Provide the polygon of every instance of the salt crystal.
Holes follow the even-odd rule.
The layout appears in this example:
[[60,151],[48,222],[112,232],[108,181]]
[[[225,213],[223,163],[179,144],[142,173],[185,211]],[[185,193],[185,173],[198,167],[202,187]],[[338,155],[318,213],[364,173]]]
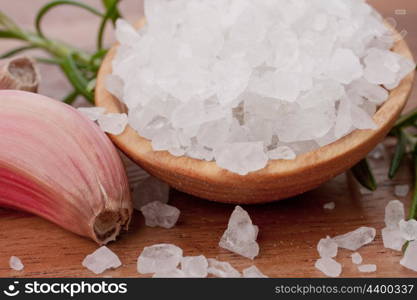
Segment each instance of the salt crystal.
[[409,221],[402,220],[399,222],[399,226],[402,238],[403,238],[408,241],[410,241],[417,240],[417,221],[413,219],[407,220]]
[[321,258],[316,261],[315,266],[315,267],[327,276],[330,277],[339,277],[342,271],[342,267],[340,263],[331,258]]
[[294,160],[296,157],[296,153],[289,147],[285,146],[281,146],[269,151],[268,150],[268,155],[269,159],[274,160]]
[[244,269],[242,273],[244,278],[267,278],[269,277],[265,275],[255,266],[251,266],[251,267]]
[[132,195],[133,203],[135,209],[140,210],[144,206],[152,202],[157,201],[163,203],[167,203],[169,200],[169,195],[170,187],[165,183],[154,177],[150,177],[148,176],[136,183],[133,187],[133,191]]
[[323,207],[324,209],[329,210],[334,210],[336,205],[335,206],[335,202],[330,202],[323,205]]
[[223,248],[248,258],[253,259],[259,254],[259,246],[256,241],[258,233],[258,227],[255,225],[253,225],[249,215],[246,211],[239,206],[236,206],[228,222],[228,226],[221,239],[218,245]]
[[323,239],[320,240],[317,246],[317,249],[320,255],[320,257],[325,258],[329,258],[336,257],[337,255],[338,250],[338,246],[336,242],[328,236],[327,238]]
[[364,264],[366,265],[362,265],[358,266],[358,270],[363,273],[369,273],[376,272],[377,268],[377,266],[373,264]]
[[376,229],[369,227],[361,227],[348,233],[334,237],[333,240],[337,243],[338,247],[343,248],[350,250],[355,251],[367,244],[371,243],[374,239],[376,234]]
[[408,185],[396,185],[394,189],[394,192],[395,196],[400,197],[404,197],[408,195],[410,188],[410,186]]
[[353,263],[357,265],[361,264],[363,260],[361,255],[357,252],[356,252],[352,254],[351,253],[352,263]]
[[390,249],[398,251],[401,251],[404,244],[405,244],[406,240],[403,238],[400,230],[399,227],[391,228],[386,227],[382,229],[382,236],[384,247]]
[[158,201],[154,201],[144,206],[140,209],[145,218],[145,222],[146,226],[153,227],[157,227],[157,226],[169,229],[175,226],[181,212],[176,208],[172,206]]
[[220,278],[238,278],[243,276],[234,268],[227,262],[222,262],[215,259],[208,259],[208,273]]
[[401,265],[409,269],[417,272],[417,241],[413,241],[411,242],[410,242],[405,252],[403,257],[400,262]]
[[137,265],[137,269],[138,273],[144,274],[153,273],[161,273],[163,274],[172,271],[177,268],[182,258],[183,252],[180,248],[174,245],[170,244],[158,244],[153,246],[145,247],[144,249],[138,258]]
[[76,109],[79,111],[92,121],[97,121],[99,117],[103,115],[106,111],[106,109],[101,107],[80,107]]
[[[329,144],[357,129],[376,129],[372,118],[376,111],[389,97],[389,89],[395,88],[415,67],[414,62],[392,51],[394,40],[379,14],[363,1],[354,0],[336,1],[264,1],[231,0],[227,1],[145,0],[144,5],[147,24],[137,31],[125,21],[119,19],[116,24],[116,37],[120,43],[112,64],[112,73],[106,80],[106,88],[129,108],[129,124],[141,136],[151,141],[153,151],[167,151],[174,156],[186,156],[196,159],[216,162],[219,167],[243,176],[266,167],[269,160],[294,158],[299,155]],[[114,120],[110,120],[111,129],[119,128]],[[299,152],[297,144],[310,145]],[[238,107],[241,113],[234,113]]]
[[185,273],[181,270],[177,269],[175,269],[165,272],[160,272],[156,273],[151,277],[154,278],[185,278],[187,277]]
[[24,268],[24,266],[22,262],[19,258],[15,256],[11,256],[9,260],[9,265],[11,269],[18,271],[22,271]]
[[403,203],[402,203],[398,200],[391,200],[387,205],[385,209],[385,223],[388,228],[396,228],[399,226],[399,222],[405,218],[404,207]]
[[92,253],[86,256],[82,263],[82,265],[88,269],[96,274],[102,274],[105,270],[117,268],[121,266],[121,262],[117,255],[108,248],[106,246],[102,246]]
[[208,262],[205,256],[201,255],[199,256],[194,256],[184,257],[181,261],[181,269],[188,278],[203,278],[207,277],[208,273]]
[[114,135],[118,135],[124,132],[125,129],[128,123],[128,119],[126,114],[122,114],[111,113],[104,115],[100,115],[98,118],[98,123],[100,127],[103,131]]

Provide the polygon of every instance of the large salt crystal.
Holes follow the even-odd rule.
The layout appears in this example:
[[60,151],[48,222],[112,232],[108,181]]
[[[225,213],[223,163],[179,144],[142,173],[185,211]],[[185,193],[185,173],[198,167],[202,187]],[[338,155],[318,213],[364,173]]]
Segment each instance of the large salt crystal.
[[[184,156],[207,161],[215,160],[220,167],[243,176],[266,167],[269,159],[292,159],[296,156],[329,144],[357,129],[376,129],[372,117],[390,94],[386,89],[396,88],[405,76],[414,70],[415,63],[391,51],[394,41],[381,16],[362,0],[307,1],[189,0],[146,0],[144,4],[147,23],[138,31],[125,21],[119,19],[116,24],[116,37],[120,43],[112,65],[112,73],[106,80],[106,88],[129,108],[128,122],[141,136],[151,141],[154,151],[167,151],[174,156]],[[108,133],[122,132],[121,119],[95,116]],[[300,152],[297,148],[298,144],[309,145]]]
[[22,262],[19,258],[15,256],[11,256],[9,260],[9,265],[11,269],[18,271],[22,271],[24,268],[24,266]]
[[405,252],[403,257],[400,262],[400,264],[409,269],[417,272],[417,241],[413,241],[411,242],[410,242]]
[[417,240],[417,221],[413,219],[407,220],[409,221],[402,220],[399,222],[399,226],[402,238],[403,238],[408,241],[412,241]]
[[358,270],[363,273],[369,273],[376,272],[377,268],[378,267],[374,264],[364,264],[366,265],[362,265],[358,266]]
[[183,253],[182,249],[174,245],[170,244],[158,244],[153,246],[145,247],[144,249],[138,258],[137,265],[137,269],[138,273],[145,274],[154,273],[165,274],[172,271],[176,269],[182,259]]
[[339,277],[342,271],[342,267],[340,263],[331,258],[321,258],[316,261],[315,266],[315,267],[327,276],[330,277]]
[[153,278],[185,278],[187,277],[185,273],[181,270],[177,269],[175,269],[168,271],[164,272],[160,272],[156,273],[151,277]]
[[337,243],[338,247],[343,248],[350,250],[355,251],[367,244],[371,243],[374,239],[376,234],[376,229],[369,227],[361,227],[348,233],[334,237],[333,240]]
[[128,123],[128,118],[126,114],[122,114],[111,113],[107,114],[104,114],[99,116],[97,121],[101,129],[105,132],[115,135],[119,135],[119,134],[123,133]]
[[352,254],[351,255],[352,263],[356,264],[357,265],[361,264],[363,260],[361,255],[357,252],[356,252]]
[[320,240],[317,246],[317,249],[320,255],[320,257],[325,258],[332,258],[336,256],[337,256],[338,249],[338,245],[337,244],[334,240],[329,237]]
[[329,210],[334,210],[336,206],[335,202],[327,202],[329,203],[325,203],[323,206],[324,209]]
[[400,197],[404,197],[408,195],[410,188],[410,186],[408,185],[396,185],[394,189],[394,192],[395,196]]
[[208,273],[208,262],[205,256],[201,255],[199,256],[195,256],[183,257],[181,261],[181,269],[188,278],[203,278],[207,277]]
[[[152,202],[157,201],[163,203],[167,203],[169,200],[169,195],[170,187],[165,183],[154,177],[147,176],[149,177],[140,178],[142,179],[135,183],[133,187],[133,192],[132,196],[134,208],[140,210],[144,206]],[[137,176],[142,176],[142,174],[138,174]]]
[[399,226],[399,222],[405,218],[404,207],[403,203],[398,200],[391,200],[387,205],[385,209],[385,223],[388,228],[396,228]]
[[382,229],[382,236],[384,247],[390,249],[398,251],[401,251],[403,246],[406,241],[402,236],[400,229],[396,227],[397,228],[390,228],[386,227]]
[[175,226],[181,212],[176,208],[172,206],[158,201],[154,201],[144,206],[140,209],[145,218],[145,222],[146,226],[153,227],[157,227],[157,226],[169,229]]
[[253,225],[249,215],[246,211],[239,206],[236,206],[230,218],[228,223],[228,227],[224,233],[218,245],[223,248],[248,258],[253,259],[259,254],[259,246],[256,241],[258,233],[258,227],[255,225]]
[[231,263],[219,261],[215,259],[208,259],[208,273],[215,276],[215,277],[224,278],[238,278],[243,276],[234,268],[229,264]]
[[244,269],[242,273],[244,278],[267,278],[269,277],[265,275],[255,266],[251,266],[251,267]]
[[86,256],[82,263],[82,265],[90,270],[96,274],[102,274],[105,270],[117,268],[121,266],[121,262],[117,255],[108,248],[106,246],[102,246],[92,253]]

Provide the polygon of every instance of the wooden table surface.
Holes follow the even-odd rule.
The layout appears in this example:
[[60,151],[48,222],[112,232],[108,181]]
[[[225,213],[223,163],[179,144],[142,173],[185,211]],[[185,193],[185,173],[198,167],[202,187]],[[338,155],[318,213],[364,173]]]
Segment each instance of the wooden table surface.
[[[386,174],[393,147],[387,146],[388,151],[383,159],[372,162],[380,186],[374,194],[362,195],[357,184],[350,175],[341,175],[317,189],[294,198],[270,204],[245,207],[260,230],[259,238],[260,254],[253,262],[218,247],[218,242],[225,228],[233,206],[209,202],[175,191],[171,192],[171,204],[181,209],[181,217],[176,227],[170,230],[145,227],[141,214],[135,213],[129,232],[125,234],[116,242],[108,246],[118,254],[124,265],[118,269],[105,272],[102,276],[123,277],[140,277],[136,270],[136,260],[144,246],[160,243],[173,243],[184,249],[184,255],[203,255],[227,261],[239,270],[254,264],[270,277],[323,277],[313,266],[318,257],[316,245],[320,238],[341,234],[363,226],[371,226],[377,228],[377,236],[374,242],[359,250],[364,259],[364,263],[377,264],[377,273],[361,274],[351,262],[350,251],[340,249],[337,259],[343,266],[343,277],[417,277],[417,273],[410,271],[398,264],[402,254],[383,248],[380,230],[384,227],[384,209],[388,201],[396,198],[393,193],[394,185],[411,183],[411,165],[408,161],[394,181],[388,180]],[[33,215],[0,208],[0,277],[94,277],[92,273],[81,266],[82,259],[98,247],[92,242],[65,231],[56,226]],[[47,18],[45,25],[48,34],[60,37],[87,49],[94,47],[94,31],[97,26],[97,19],[74,9],[58,9]],[[398,21],[397,29],[408,31],[406,39],[417,57],[417,0],[372,0],[372,4],[387,17],[392,17]],[[24,11],[14,0],[3,0],[0,9],[27,27],[31,27],[34,13],[46,0],[26,0]],[[62,97],[68,90],[68,85],[58,71],[51,67],[42,66],[43,81],[40,93],[55,97]],[[142,14],[142,0],[123,0],[123,9],[130,20],[138,19]],[[20,257],[25,265],[24,271],[18,272],[8,269],[8,259],[13,255]],[[322,205],[332,200],[337,204],[334,211],[325,211]],[[409,108],[417,104],[416,88],[410,99]],[[0,50],[5,50],[15,43],[0,41]],[[410,196],[401,199],[409,208]],[[396,11],[405,9],[407,13],[403,16]],[[84,1],[94,5],[99,1],[90,0]]]

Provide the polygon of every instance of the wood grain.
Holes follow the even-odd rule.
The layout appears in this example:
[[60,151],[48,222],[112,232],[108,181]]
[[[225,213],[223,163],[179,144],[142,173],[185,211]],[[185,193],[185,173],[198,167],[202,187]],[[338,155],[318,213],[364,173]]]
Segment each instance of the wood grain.
[[[203,255],[229,261],[239,270],[254,264],[270,277],[323,277],[314,267],[314,262],[318,257],[315,247],[320,238],[344,233],[364,225],[375,227],[378,231],[376,239],[373,243],[359,250],[365,262],[378,264],[378,272],[369,274],[360,274],[351,262],[350,251],[341,250],[337,258],[343,265],[343,277],[417,277],[417,273],[410,271],[399,265],[400,253],[383,248],[381,239],[380,230],[383,226],[384,208],[388,201],[394,199],[393,191],[395,184],[411,183],[410,162],[405,162],[401,171],[394,181],[387,180],[388,163],[392,152],[392,141],[387,140],[387,153],[382,160],[372,162],[380,188],[372,195],[361,195],[357,185],[349,175],[342,175],[314,190],[293,198],[275,203],[261,205],[245,206],[254,221],[260,228],[259,242],[261,249],[260,255],[253,262],[218,247],[218,241],[225,228],[233,206],[206,201],[175,191],[171,195],[171,203],[182,211],[178,226],[170,230],[148,228],[143,226],[143,219],[139,214],[135,213],[130,231],[109,247],[119,255],[123,263],[122,267],[116,270],[104,272],[103,276],[124,277],[140,277],[136,270],[136,260],[143,247],[162,242],[173,243],[183,248],[185,255]],[[67,232],[46,221],[31,215],[10,210],[0,209],[0,277],[95,277],[92,273],[80,266],[83,258],[98,247],[92,242]],[[387,0],[375,0],[371,2],[387,16],[394,16],[398,21],[398,29],[406,29],[408,33],[406,38],[414,54],[417,55],[417,2],[410,0],[391,1]],[[61,95],[66,89],[65,81],[51,75],[51,68],[42,68],[44,78],[42,92],[48,95]],[[27,3],[28,7],[23,11],[10,1],[2,4],[1,10],[13,14],[23,22],[30,20],[30,6],[35,8],[45,1],[34,0]],[[8,260],[11,255],[16,255],[22,258],[25,268],[23,272],[11,271],[8,267]],[[64,24],[57,17],[48,22],[54,31],[71,34],[73,28]],[[86,20],[84,15],[78,17],[76,13],[72,15],[66,12],[65,17],[79,19],[84,29],[97,24],[92,21]],[[77,38],[73,33],[68,39],[78,40],[80,47],[91,47],[92,42],[82,32],[82,37]],[[123,1],[130,12],[135,11],[138,1],[134,0]],[[334,211],[324,211],[322,205],[333,200],[337,204]],[[394,9],[407,9],[407,16],[395,16]],[[410,99],[409,107],[417,105],[416,88]],[[410,195],[402,199],[408,208],[410,202]],[[0,42],[0,50],[8,47]],[[133,19],[140,17],[139,13],[133,15]]]

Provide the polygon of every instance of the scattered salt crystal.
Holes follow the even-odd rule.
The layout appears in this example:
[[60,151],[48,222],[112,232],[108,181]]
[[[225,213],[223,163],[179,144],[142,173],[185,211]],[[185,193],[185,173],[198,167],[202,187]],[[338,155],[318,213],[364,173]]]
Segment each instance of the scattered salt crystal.
[[274,160],[294,160],[296,157],[296,153],[289,147],[285,146],[281,146],[267,152],[269,159]]
[[151,277],[153,278],[183,278],[187,277],[185,273],[181,270],[178,269],[174,269],[169,271],[164,272],[160,272],[156,273]]
[[240,273],[227,262],[222,262],[215,259],[208,259],[208,273],[220,278],[237,278],[242,277]]
[[362,265],[358,266],[358,270],[363,273],[369,273],[376,272],[377,268],[378,267],[374,264],[364,264],[366,265]]
[[394,192],[395,196],[400,197],[404,197],[408,195],[410,188],[410,186],[408,185],[397,185],[396,187],[395,185]]
[[181,261],[181,269],[188,278],[203,278],[207,277],[208,273],[208,262],[205,256],[201,255],[200,256],[186,257],[184,257]]
[[86,256],[82,263],[82,265],[88,269],[96,274],[102,274],[105,270],[117,268],[121,266],[121,262],[117,255],[108,248],[106,246],[102,246],[92,253]]
[[[135,209],[140,210],[144,206],[152,202],[157,201],[163,203],[167,203],[169,200],[169,194],[170,188],[167,184],[152,176],[148,176],[143,179],[138,181],[133,187],[133,191],[132,195],[133,203]],[[141,174],[138,175],[142,176]]]
[[367,244],[371,243],[374,239],[376,234],[376,229],[369,227],[361,227],[348,233],[334,237],[333,240],[337,243],[338,247],[343,248],[350,250],[355,251]]
[[128,123],[128,119],[126,114],[122,114],[110,113],[109,114],[101,115],[98,118],[98,123],[100,127],[103,131],[114,135],[118,135],[124,132],[125,129]]
[[[144,5],[147,24],[137,31],[125,21],[117,20],[116,36],[120,43],[113,64],[113,74],[105,80],[107,89],[125,103],[129,110],[129,124],[142,136],[151,141],[154,151],[166,151],[175,156],[185,156],[208,161],[215,160],[220,167],[243,176],[265,167],[269,159],[292,159],[301,154],[331,143],[357,129],[376,129],[372,117],[378,108],[390,95],[382,86],[391,89],[399,85],[403,78],[416,67],[413,62],[391,51],[393,44],[390,31],[383,23],[383,18],[367,4],[356,0],[334,1],[260,1],[256,3],[241,0],[219,1],[206,0],[194,1],[176,1],[146,0]],[[298,151],[297,146],[307,144],[302,151]],[[280,149],[281,145],[288,147],[293,151]],[[242,113],[235,114],[237,107]]]
[[352,254],[351,253],[352,263],[353,263],[358,265],[362,263],[363,260],[361,255],[357,252],[356,252]]
[[324,209],[329,210],[334,210],[335,208],[335,202],[330,202],[323,205],[323,207]]
[[396,228],[399,226],[399,222],[405,218],[404,207],[403,203],[398,200],[391,200],[387,205],[385,209],[385,223],[388,228]]
[[411,242],[410,242],[405,252],[403,257],[400,262],[400,264],[409,269],[417,272],[417,241],[413,241]]
[[9,260],[9,265],[11,269],[18,271],[22,271],[24,268],[24,266],[22,262],[19,258],[15,256],[11,256]]
[[269,277],[265,275],[255,266],[251,266],[251,267],[244,269],[242,273],[244,278],[267,278]]
[[158,244],[153,246],[145,247],[144,249],[138,258],[137,265],[137,269],[138,273],[144,274],[153,273],[161,273],[163,274],[175,270],[179,264],[182,258],[183,253],[182,249],[174,245],[170,244]]
[[338,248],[338,246],[336,242],[328,236],[327,238],[323,239],[320,240],[317,246],[317,249],[320,255],[320,257],[325,258],[331,258],[337,256]]
[[259,246],[256,241],[258,233],[258,227],[255,225],[253,225],[249,215],[244,209],[239,206],[236,206],[228,222],[228,226],[221,239],[218,245],[223,248],[248,258],[253,259],[259,254]]
[[402,220],[399,222],[399,226],[402,238],[403,238],[408,241],[410,241],[417,240],[417,221],[413,219],[407,220],[409,221]]
[[80,107],[76,109],[81,112],[83,114],[88,118],[93,121],[97,121],[100,116],[104,115],[104,114],[106,111],[106,109],[101,107]]
[[327,276],[330,277],[339,277],[342,271],[342,265],[333,259],[331,258],[321,258],[316,261],[315,266],[315,267]]
[[383,144],[379,144],[369,155],[372,159],[378,160],[382,158],[383,158],[384,153],[385,149]]
[[398,251],[401,251],[403,246],[406,241],[402,236],[399,228],[390,228],[386,227],[382,229],[382,236],[384,247],[390,249]]
[[169,229],[175,226],[181,212],[176,208],[172,206],[158,201],[154,201],[144,206],[140,209],[145,218],[145,222],[146,226],[153,227],[157,227],[157,226]]

